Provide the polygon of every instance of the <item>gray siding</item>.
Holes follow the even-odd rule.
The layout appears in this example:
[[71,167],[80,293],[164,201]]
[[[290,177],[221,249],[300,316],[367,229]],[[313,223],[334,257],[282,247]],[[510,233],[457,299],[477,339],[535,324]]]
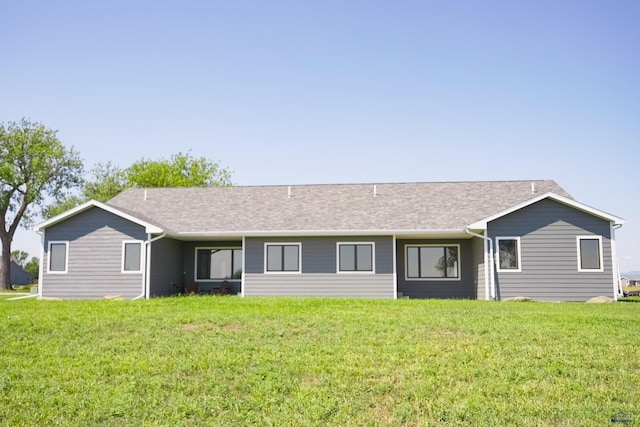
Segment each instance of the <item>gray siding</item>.
[[[445,240],[441,239],[398,239],[397,244],[397,272],[398,292],[411,298],[464,298],[473,299],[477,298],[476,271],[477,267],[476,261],[472,255],[472,245],[470,239]],[[430,245],[449,244],[460,244],[459,258],[460,280],[407,280],[406,275],[405,248],[407,244],[414,245],[426,244]]]
[[164,238],[151,243],[151,263],[149,283],[151,296],[166,296],[175,294],[181,291],[183,280],[184,269],[183,242],[168,238]]
[[473,268],[474,278],[476,282],[476,298],[480,300],[485,300],[486,298],[485,280],[484,247],[484,239],[476,238],[475,237],[471,239],[471,253]]
[[337,242],[375,242],[375,274],[393,274],[393,241],[391,236],[363,236],[361,237],[319,237],[255,238],[246,238],[245,263],[246,273],[253,274],[264,273],[264,245],[268,242],[302,242],[302,274],[323,274],[336,273],[337,267]]
[[[195,252],[196,248],[204,247],[219,248],[227,248],[231,247],[238,248],[242,248],[242,241],[189,241],[184,243],[183,259],[184,273],[183,284],[190,282],[197,282],[199,287],[203,289],[219,288],[221,281],[197,281],[195,273]],[[230,286],[229,291],[230,294],[239,294],[241,291],[241,284],[240,280],[227,280]]]
[[[143,227],[118,216],[97,208],[92,208],[45,230],[44,272],[41,282],[43,296],[70,299],[95,299],[110,295],[118,295],[130,299],[143,293],[143,273],[122,273],[122,240],[146,240],[146,234]],[[53,274],[48,272],[48,245],[49,241],[69,241],[67,267],[69,271],[65,274]]]
[[10,283],[13,285],[26,285],[32,283],[32,279],[29,273],[25,272],[22,267],[12,260],[10,260]]
[[245,296],[302,296],[384,298],[390,299],[394,298],[393,274],[387,274],[251,274],[245,274]]
[[[271,295],[290,296],[330,296],[347,297],[394,298],[393,267],[393,240],[391,236],[375,237],[367,236],[365,237],[314,237],[282,238],[246,238],[245,243],[245,296]],[[264,274],[264,248],[266,242],[300,242],[302,246],[302,272],[297,274]],[[375,274],[345,273],[341,274],[337,273],[337,242],[375,242]]]
[[[491,238],[506,236],[521,236],[521,272],[495,272],[499,298],[503,299],[518,296],[526,296],[538,300],[565,301],[583,301],[598,295],[613,296],[612,260],[609,222],[551,200],[544,200],[491,222],[488,226],[488,234]],[[578,272],[578,266],[576,236],[584,235],[602,236],[602,243],[604,272]]]

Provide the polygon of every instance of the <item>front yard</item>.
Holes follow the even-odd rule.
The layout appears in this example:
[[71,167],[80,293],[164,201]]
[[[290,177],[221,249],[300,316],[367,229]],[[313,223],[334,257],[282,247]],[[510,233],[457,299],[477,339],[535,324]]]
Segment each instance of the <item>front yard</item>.
[[155,299],[148,301],[0,301],[0,424],[29,426],[52,425],[185,425],[265,426],[434,425],[568,425],[611,425],[612,418],[640,423],[640,354],[639,337],[640,304],[502,303],[475,301],[415,300],[379,301],[344,299],[267,299],[210,296]]

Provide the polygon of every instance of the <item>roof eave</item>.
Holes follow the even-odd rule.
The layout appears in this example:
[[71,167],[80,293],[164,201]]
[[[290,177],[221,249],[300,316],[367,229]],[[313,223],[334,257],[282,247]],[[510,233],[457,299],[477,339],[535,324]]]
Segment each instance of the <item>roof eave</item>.
[[291,237],[314,236],[384,236],[410,237],[414,236],[437,237],[470,237],[466,233],[464,229],[430,229],[368,230],[363,230],[258,230],[236,231],[216,231],[194,232],[180,232],[171,234],[170,236],[179,239],[190,239],[224,237],[234,238],[251,237]]

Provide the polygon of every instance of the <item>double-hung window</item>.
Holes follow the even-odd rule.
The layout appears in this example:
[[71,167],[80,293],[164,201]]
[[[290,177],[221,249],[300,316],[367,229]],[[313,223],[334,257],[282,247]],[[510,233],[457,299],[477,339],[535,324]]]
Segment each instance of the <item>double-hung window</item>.
[[50,273],[67,273],[68,269],[68,241],[50,241],[49,243],[48,258],[49,256],[48,271]]
[[520,237],[496,237],[496,244],[497,260],[498,266],[497,270],[501,272],[521,272],[521,264]]
[[406,259],[406,278],[416,280],[438,280],[445,279],[460,280],[459,257],[459,245],[405,245]]
[[350,243],[337,243],[338,259],[338,272],[365,272],[374,273],[374,243],[354,243],[348,242]]
[[242,264],[243,262],[242,249],[238,248],[196,248],[196,280],[213,280],[236,279],[241,279],[242,275]]
[[602,253],[602,236],[577,236],[577,246],[578,268],[578,272],[600,272],[604,271]]
[[301,271],[301,243],[265,243],[265,272],[283,272],[292,273]]
[[142,258],[142,241],[131,240],[133,241],[123,241],[122,273],[140,273],[142,270],[141,262]]

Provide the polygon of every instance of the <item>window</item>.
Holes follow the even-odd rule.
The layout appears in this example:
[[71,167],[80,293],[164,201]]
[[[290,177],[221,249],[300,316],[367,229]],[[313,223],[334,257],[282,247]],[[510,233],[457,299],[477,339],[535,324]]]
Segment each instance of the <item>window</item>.
[[241,279],[242,275],[242,264],[243,260],[242,253],[242,249],[238,248],[196,248],[196,280],[210,280],[233,279]]
[[137,273],[141,272],[142,245],[142,241],[123,241],[123,257],[122,272]]
[[513,272],[521,272],[520,244],[520,237],[496,237],[496,249],[498,257],[498,271]]
[[604,271],[603,267],[602,252],[602,236],[577,236],[578,262],[578,271],[583,271],[600,272]]
[[460,279],[459,264],[459,245],[418,245],[412,246],[408,245],[406,247],[406,279]]
[[68,242],[51,241],[49,244],[49,249],[48,253],[49,257],[49,267],[48,269],[50,273],[67,273],[68,246]]
[[374,243],[338,243],[338,272],[374,272]]
[[300,267],[301,243],[267,243],[265,246],[266,257],[265,255],[265,272],[300,272]]

